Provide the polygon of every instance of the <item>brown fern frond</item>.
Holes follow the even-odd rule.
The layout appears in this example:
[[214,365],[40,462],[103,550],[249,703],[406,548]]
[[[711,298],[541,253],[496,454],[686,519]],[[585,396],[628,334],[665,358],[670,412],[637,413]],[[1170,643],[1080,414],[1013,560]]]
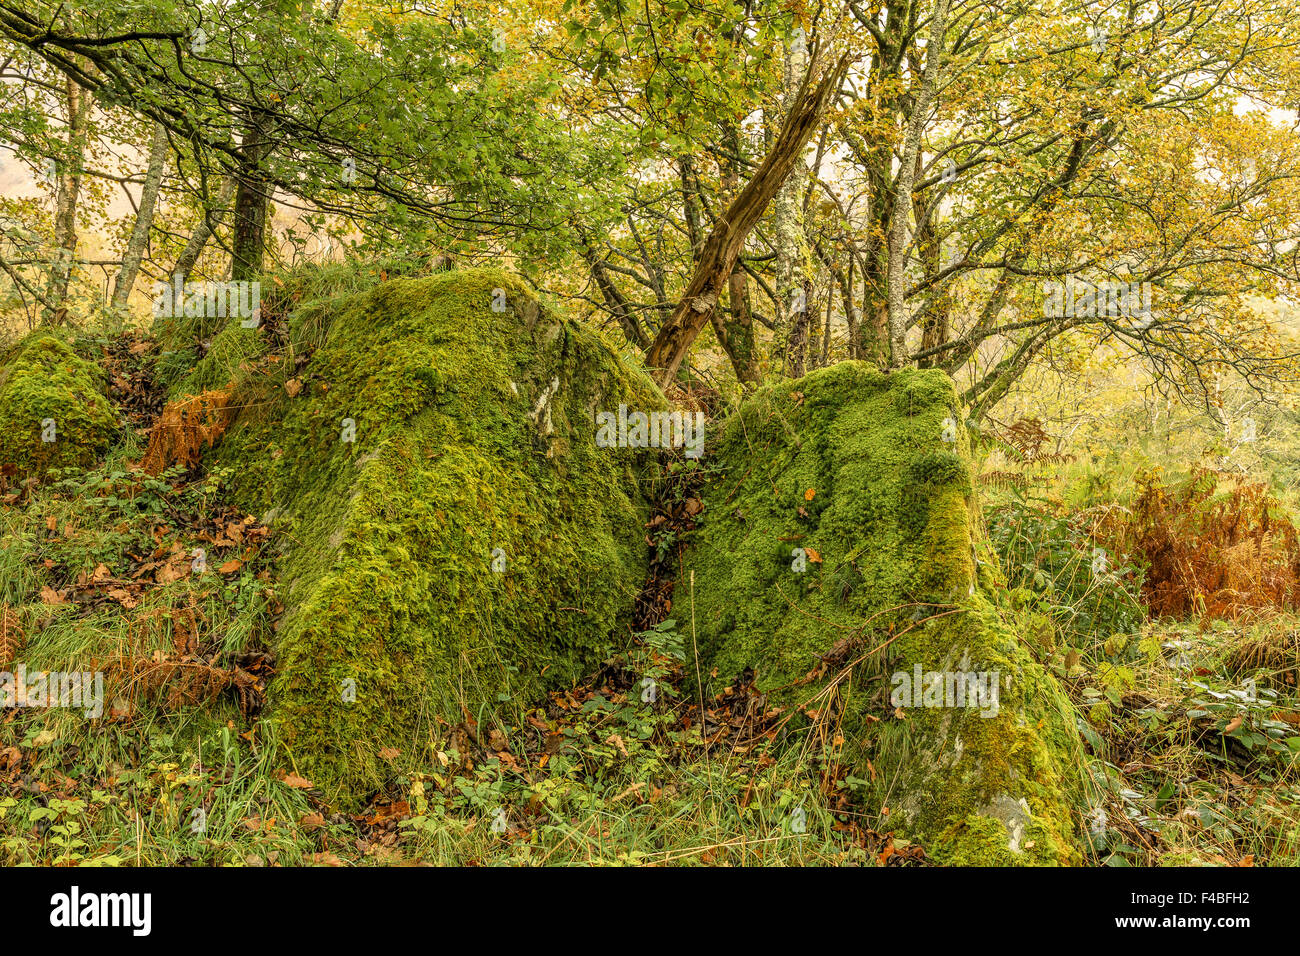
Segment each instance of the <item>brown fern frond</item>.
[[1003,445],[1012,458],[1022,461],[1032,460],[1038,456],[1043,445],[1051,441],[1051,437],[1042,427],[1041,421],[1035,418],[1021,418],[1008,425],[989,419],[994,426],[988,432],[997,442]]
[[229,426],[233,418],[233,411],[230,407],[232,396],[229,390],[210,390],[194,396],[189,396],[166,405],[150,432],[150,440],[140,466],[149,474],[155,476],[174,465],[180,465],[187,469],[196,466],[203,450],[213,445]]
[[1184,617],[1193,614],[1236,619],[1263,609],[1294,610],[1300,603],[1300,534],[1267,488],[1261,484],[1245,484],[1221,489],[1221,477],[1208,470],[1198,470],[1179,488],[1169,488],[1157,474],[1142,475],[1133,505],[1121,518],[1109,520],[1098,530],[1110,537],[1116,549],[1138,552],[1148,563],[1143,591],[1155,614]]
[[122,684],[123,695],[133,702],[146,700],[168,710],[211,702],[230,682],[229,672],[200,661],[177,661],[160,652],[148,657],[122,655],[107,668],[110,676]]
[[173,650],[176,656],[182,658],[199,653],[199,639],[200,625],[206,622],[206,617],[196,604],[195,598],[191,593],[189,602],[186,606],[172,608],[168,616],[171,621]]
[[257,713],[265,703],[265,678],[238,667],[227,669],[206,661],[191,658],[177,659],[162,651],[156,651],[150,656],[122,654],[109,663],[105,671],[118,693],[132,704],[131,711],[138,703],[147,702],[163,712],[173,712],[185,707],[210,705],[226,690],[232,691],[244,716],[248,717]]
[[25,644],[26,636],[21,624],[21,620],[18,610],[5,603],[0,604],[0,664],[7,664],[15,661]]
[[1045,450],[1057,441],[1044,428],[1040,419],[1029,417],[1019,419],[1008,425],[989,419],[994,427],[988,429],[992,438],[1002,446],[1011,458],[1024,464],[1043,465],[1062,464],[1076,460],[1074,455]]
[[241,712],[247,718],[260,711],[265,702],[265,684],[262,679],[237,666],[231,674],[231,684],[236,692]]
[[1065,453],[1056,453],[1041,452],[1026,461],[1036,466],[1057,466],[1073,462],[1077,459],[1073,454]]

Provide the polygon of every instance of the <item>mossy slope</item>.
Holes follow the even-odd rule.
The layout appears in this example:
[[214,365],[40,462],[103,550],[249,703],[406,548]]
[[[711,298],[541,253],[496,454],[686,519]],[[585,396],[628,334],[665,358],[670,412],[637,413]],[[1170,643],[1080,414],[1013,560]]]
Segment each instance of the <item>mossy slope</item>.
[[408,752],[446,741],[437,719],[486,723],[492,712],[582,674],[621,630],[647,570],[643,525],[648,516],[636,451],[595,447],[594,413],[623,403],[661,409],[665,400],[644,375],[608,349],[590,332],[547,311],[515,276],[495,270],[467,270],[397,281],[289,316],[291,342],[319,345],[288,391],[280,383],[293,371],[245,374],[237,403],[245,408],[211,457],[210,467],[235,469],[234,492],[248,507],[272,510],[288,548],[282,563],[282,590],[287,609],[278,633],[278,676],[271,689],[272,711],[300,769],[334,798],[350,803],[384,778],[383,748]]
[[[974,506],[968,442],[952,381],[938,371],[903,370],[888,376],[863,363],[848,362],[761,389],[717,429],[705,454],[710,473],[702,522],[687,551],[684,570],[694,574],[694,617],[703,664],[724,681],[753,666],[759,687],[789,707],[809,702],[823,712],[835,695],[862,775],[872,781],[867,799],[890,807],[890,821],[926,845],[933,859],[956,864],[1078,863],[1074,834],[1077,734],[1069,701],[1017,638],[1016,624],[990,603],[979,583],[990,584],[989,571],[976,557],[982,545]],[[994,672],[1001,678],[996,716],[982,716],[978,707],[906,707],[898,718],[890,701],[894,673],[913,675],[918,664],[924,672]],[[853,677],[827,692],[825,680],[803,680],[844,638],[860,639]]]
[[104,393],[104,375],[94,364],[77,355],[71,346],[51,330],[37,330],[9,350],[0,369],[0,464],[16,471],[19,480],[31,476],[43,479],[51,468],[91,467],[107,449],[119,429],[116,413]]
[[[154,356],[154,380],[167,390],[169,398],[220,388],[241,377],[241,366],[264,350],[265,338],[257,323],[238,316],[186,315],[182,309],[177,314],[157,316],[150,330],[159,347]],[[260,319],[274,320],[283,313],[318,308],[328,312],[340,298],[366,291],[390,277],[410,277],[428,272],[429,262],[417,258],[400,260],[352,261],[306,266],[259,281]]]

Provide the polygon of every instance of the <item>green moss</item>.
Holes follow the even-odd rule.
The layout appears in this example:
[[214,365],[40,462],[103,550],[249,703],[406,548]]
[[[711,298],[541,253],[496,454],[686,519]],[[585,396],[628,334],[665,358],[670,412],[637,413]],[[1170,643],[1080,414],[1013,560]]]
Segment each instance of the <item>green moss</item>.
[[[710,469],[703,520],[686,553],[684,572],[695,572],[694,614],[703,666],[724,681],[753,666],[758,684],[781,705],[825,708],[824,683],[804,679],[832,647],[847,636],[860,638],[869,654],[837,695],[864,776],[878,782],[867,798],[891,807],[891,817],[942,862],[1078,863],[1073,825],[1079,748],[1072,709],[1060,689],[1019,640],[1020,616],[992,606],[979,589],[995,577],[977,556],[986,549],[977,523],[966,434],[952,381],[936,370],[906,370],[887,375],[863,363],[848,362],[761,389],[717,429],[704,458]],[[895,674],[913,676],[918,665],[922,673],[962,671],[997,675],[999,695],[995,716],[984,716],[974,707],[913,706],[897,717],[890,697]]]
[[214,337],[206,353],[184,375],[174,379],[168,387],[169,398],[198,394],[211,389],[225,388],[240,377],[245,363],[266,352],[263,330],[259,327],[246,327],[238,320],[232,320]]
[[960,610],[903,634],[889,647],[888,669],[895,674],[921,667],[923,671],[988,673],[997,675],[1000,685],[996,709],[914,706],[904,709],[902,720],[883,713],[869,743],[877,772],[895,781],[894,807],[910,830],[929,841],[932,857],[955,864],[970,856],[993,856],[987,865],[1078,863],[1074,822],[1082,802],[1079,770],[1082,760],[1074,710],[1053,677],[1044,670],[1021,641],[1029,622],[1023,616],[998,609],[979,594],[962,601]]
[[117,415],[103,392],[104,378],[98,367],[77,355],[69,343],[50,331],[38,330],[10,350],[0,373],[0,464],[15,468],[20,479],[31,476],[43,479],[51,468],[91,467],[106,450],[118,430]]
[[266,325],[289,313],[302,325],[309,314],[328,315],[338,300],[370,289],[389,278],[427,273],[431,263],[422,258],[357,262],[353,261],[307,265],[282,274],[267,274],[258,280],[263,324],[254,329],[243,327],[239,318],[181,314],[156,317],[150,331],[160,347],[155,357],[154,378],[172,398],[224,386],[243,377],[243,363],[267,351]]
[[990,810],[990,815],[973,814],[951,825],[932,848],[933,853],[948,866],[999,867],[1077,862],[1077,856],[1068,845],[1062,844],[1059,833],[1040,818],[1033,817],[1030,805],[1022,800],[1007,800]]
[[270,511],[288,546],[281,565],[285,610],[277,640],[279,674],[270,692],[273,714],[302,771],[338,800],[355,801],[385,778],[379,751],[389,746],[410,753],[445,738],[438,720],[487,722],[492,712],[577,677],[627,632],[627,616],[647,571],[640,453],[595,446],[595,413],[624,403],[649,410],[667,407],[647,377],[606,348],[592,333],[542,307],[517,277],[496,270],[465,270],[423,279],[393,281],[288,319],[292,330],[307,325],[320,346],[297,375],[304,388],[295,398],[264,376],[245,377],[237,403],[243,411],[211,457],[210,466],[234,471],[234,493],[247,507]]

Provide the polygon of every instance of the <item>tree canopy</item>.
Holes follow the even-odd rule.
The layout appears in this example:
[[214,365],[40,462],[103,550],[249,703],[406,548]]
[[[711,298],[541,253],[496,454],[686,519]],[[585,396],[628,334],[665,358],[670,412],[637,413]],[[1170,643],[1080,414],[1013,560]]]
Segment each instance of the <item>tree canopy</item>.
[[[1297,26],[1289,4],[1272,0],[1164,0],[1101,4],[910,0],[841,4],[539,0],[524,4],[280,0],[59,3],[0,1],[0,125],[15,157],[53,202],[7,196],[0,259],[13,305],[49,320],[96,265],[150,280],[198,268],[247,278],[283,256],[427,256],[448,263],[506,259],[541,287],[578,301],[593,320],[612,326],[667,382],[685,367],[750,384],[851,358],[948,370],[977,414],[993,407],[1035,362],[1067,367],[1116,347],[1169,392],[1205,403],[1217,374],[1273,391],[1293,380],[1293,345],[1260,303],[1294,294],[1300,221]],[[76,235],[88,227],[108,235],[121,257],[78,258]],[[151,155],[160,202],[138,203],[135,188],[148,183]],[[113,212],[119,189],[131,200],[129,213]]]

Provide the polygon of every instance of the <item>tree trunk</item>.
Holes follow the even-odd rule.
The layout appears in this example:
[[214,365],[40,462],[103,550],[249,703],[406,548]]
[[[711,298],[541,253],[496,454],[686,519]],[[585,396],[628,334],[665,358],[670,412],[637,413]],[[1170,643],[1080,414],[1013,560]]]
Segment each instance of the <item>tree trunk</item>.
[[788,371],[792,378],[801,378],[807,370],[807,358],[809,347],[810,307],[812,291],[810,280],[805,279],[798,288],[799,296],[799,308],[791,311],[786,357]]
[[249,123],[241,149],[241,158],[234,206],[231,278],[235,281],[246,281],[256,278],[263,268],[266,222],[269,200],[269,185],[260,173],[261,164],[270,151],[270,144],[267,134],[268,117],[263,111],[255,111]]
[[890,234],[887,288],[888,304],[889,364],[891,368],[901,367],[906,358],[906,266],[909,243],[909,226],[913,205],[912,192],[923,129],[938,85],[943,56],[943,50],[949,0],[934,0],[930,36],[926,51],[925,68],[912,107],[912,112],[905,136],[894,193],[895,197]]
[[67,295],[77,242],[76,217],[88,129],[89,112],[93,104],[92,96],[69,77],[66,82],[68,113],[68,134],[69,158],[60,171],[53,225],[53,244],[56,258],[52,264],[45,297],[48,307],[45,320],[56,323],[61,322],[65,312],[63,305]]
[[[922,333],[921,354],[917,359],[917,367],[926,368],[935,366],[940,347],[948,342],[950,334],[950,316],[952,297],[950,285],[945,285],[936,291],[928,304],[922,319]],[[920,220],[917,230],[917,244],[927,278],[937,275],[942,268],[941,244],[935,224],[934,210],[930,209]]]
[[[172,276],[180,276],[182,284],[187,280],[213,231],[214,216],[215,210],[205,206],[200,220],[196,225],[186,245],[172,270]],[[219,209],[224,210],[234,194],[236,182],[232,176],[223,180],[217,199]]]
[[163,124],[155,124],[147,167],[134,227],[123,256],[123,260],[115,281],[110,307],[117,312],[126,312],[129,296],[134,284],[146,249],[155,212],[156,203],[168,155],[168,138]]
[[[845,313],[847,329],[847,350],[850,358],[857,358],[857,344],[859,340],[859,315],[853,289],[854,261],[850,256],[847,269],[840,267],[833,262],[829,263],[829,268],[832,278],[840,292],[842,306]],[[829,330],[824,348],[829,349]]]
[[666,385],[675,377],[690,346],[717,306],[721,290],[727,285],[745,240],[790,172],[816,128],[825,105],[838,88],[847,65],[847,58],[842,58],[835,66],[827,71],[815,88],[809,89],[806,81],[775,142],[744,189],[728,207],[706,240],[690,283],[674,311],[661,328],[646,355],[647,365],[654,370],[659,384]]
[[[791,367],[794,361],[792,352],[796,343],[796,325],[803,324],[806,334],[807,314],[807,301],[796,294],[802,289],[804,271],[802,201],[807,178],[807,171],[801,149],[799,156],[773,202],[773,250],[775,254],[775,278],[776,306],[774,343],[777,367]],[[801,37],[798,42],[787,45],[784,58],[784,71],[781,104],[787,116],[794,107],[808,71],[808,56]],[[804,315],[796,315],[796,307],[802,307]]]
[[642,349],[648,347],[650,341],[627,300],[619,290],[606,269],[605,262],[596,249],[590,237],[582,227],[575,224],[575,230],[581,245],[583,256],[587,263],[592,276],[609,310],[619,324],[628,340]]
[[743,383],[757,383],[759,379],[756,345],[753,324],[752,308],[748,285],[748,278],[743,269],[737,266],[733,270],[728,282],[728,299],[730,320],[726,322],[726,341],[724,345],[739,381]]
[[[759,379],[758,359],[753,323],[752,307],[747,274],[738,259],[728,280],[728,309],[725,318],[719,319],[716,310],[714,315],[715,331],[731,362],[739,383],[757,383]],[[728,122],[724,130],[724,138],[733,157],[726,163],[722,186],[727,196],[733,196],[739,187],[742,141],[738,122]]]
[[823,326],[818,347],[812,351],[810,362],[813,369],[826,367],[829,363],[832,332],[832,323],[834,307],[834,286],[828,282],[826,309]]

